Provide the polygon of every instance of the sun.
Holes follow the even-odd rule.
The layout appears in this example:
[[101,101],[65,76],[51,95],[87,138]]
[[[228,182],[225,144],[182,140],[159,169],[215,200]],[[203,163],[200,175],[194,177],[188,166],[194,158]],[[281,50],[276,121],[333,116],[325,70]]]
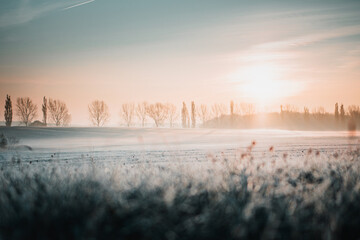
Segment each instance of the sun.
[[261,64],[259,65],[254,65],[243,67],[233,76],[233,80],[235,80],[237,87],[238,92],[240,92],[242,98],[244,98],[252,102],[263,105],[273,103],[277,100],[288,96],[292,94],[294,89],[289,82],[283,79],[283,75],[279,67],[269,64]]
[[272,66],[268,65],[262,65],[258,66],[253,66],[247,69],[245,73],[246,74],[246,78],[243,83],[241,87],[243,92],[246,97],[251,98],[255,101],[258,102],[272,101],[277,98],[281,97],[282,93],[286,90],[279,80],[278,81],[279,75],[277,69]]

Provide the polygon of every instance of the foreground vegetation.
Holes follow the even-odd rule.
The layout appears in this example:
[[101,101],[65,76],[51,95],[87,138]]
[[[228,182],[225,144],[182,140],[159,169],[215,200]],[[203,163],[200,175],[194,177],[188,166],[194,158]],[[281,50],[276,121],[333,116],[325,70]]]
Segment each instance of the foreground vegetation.
[[244,152],[239,152],[231,158],[209,156],[209,162],[176,162],[160,164],[132,164],[103,163],[89,161],[88,165],[68,165],[64,163],[53,163],[23,162],[15,157],[11,162],[1,163],[0,178],[0,239],[359,239],[360,232],[360,148],[353,148],[347,151],[326,153],[310,150],[295,162],[289,160],[287,154],[274,154],[272,147],[263,159],[255,159],[251,152],[255,142]]

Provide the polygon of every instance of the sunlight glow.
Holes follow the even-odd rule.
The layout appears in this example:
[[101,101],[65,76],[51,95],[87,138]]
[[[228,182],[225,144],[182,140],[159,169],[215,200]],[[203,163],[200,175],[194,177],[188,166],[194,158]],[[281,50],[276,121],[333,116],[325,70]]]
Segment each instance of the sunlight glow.
[[299,85],[298,84],[282,79],[284,78],[284,74],[279,67],[271,64],[251,64],[253,65],[246,66],[242,68],[236,73],[231,77],[232,81],[236,82],[238,90],[241,94],[242,97],[259,104],[264,105],[268,104],[280,99],[296,94],[300,89],[295,85]]
[[254,100],[262,102],[268,100],[272,100],[277,97],[281,96],[282,92],[285,92],[284,84],[277,80],[277,73],[275,69],[270,66],[262,65],[264,66],[254,66],[250,68],[246,71],[246,75],[248,80],[244,83],[242,87],[243,91],[247,96],[247,97],[254,98]]

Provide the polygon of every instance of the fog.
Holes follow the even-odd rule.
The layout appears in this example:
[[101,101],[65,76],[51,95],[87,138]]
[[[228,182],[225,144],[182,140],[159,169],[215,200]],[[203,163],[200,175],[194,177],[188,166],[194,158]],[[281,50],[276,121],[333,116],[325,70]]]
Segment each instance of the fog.
[[[206,161],[213,156],[218,156],[222,157],[239,155],[251,146],[253,153],[262,157],[279,158],[286,154],[290,160],[296,160],[307,154],[309,148],[324,153],[345,150],[359,144],[359,131],[350,136],[347,131],[293,131],[269,129],[246,130],[232,129],[172,129],[160,128],[156,129],[150,128],[45,128],[15,127],[9,128],[1,127],[0,131],[8,138],[15,138],[20,141],[9,149],[0,151],[0,161],[10,161],[14,156],[19,157],[23,161],[52,161],[65,162],[70,161],[74,163],[87,162],[95,160],[104,161],[121,161],[125,163],[130,163],[164,161]],[[273,150],[269,150],[272,146]],[[30,149],[23,146],[28,146]]]

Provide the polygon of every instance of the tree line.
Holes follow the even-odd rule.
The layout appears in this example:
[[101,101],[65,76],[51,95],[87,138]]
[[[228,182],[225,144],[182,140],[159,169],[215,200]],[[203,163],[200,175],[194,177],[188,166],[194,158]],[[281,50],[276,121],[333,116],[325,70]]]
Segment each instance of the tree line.
[[[121,105],[120,112],[120,116],[124,123],[129,127],[134,125],[136,120],[144,127],[148,119],[152,120],[156,127],[163,126],[168,123],[170,127],[174,127],[174,124],[180,119],[182,128],[195,128],[198,124],[197,119],[204,126],[209,120],[220,123],[222,117],[229,117],[234,120],[237,116],[254,116],[256,112],[255,105],[248,103],[235,103],[232,100],[229,105],[216,103],[210,106],[203,104],[196,106],[194,100],[190,103],[190,111],[184,101],[180,112],[175,105],[170,103],[149,103],[145,101],[138,103],[125,103]],[[68,126],[71,121],[71,116],[65,103],[60,100],[43,97],[43,101],[41,109],[42,113],[42,121],[33,121],[38,115],[38,108],[29,97],[18,97],[16,101],[14,109],[20,123],[26,126],[46,126],[51,123],[56,126]],[[110,120],[110,115],[108,106],[103,100],[95,100],[88,105],[89,118],[92,125],[99,127],[104,126]],[[5,102],[5,109],[4,114],[6,126],[10,127],[12,124],[13,114],[13,110],[11,97],[7,94]],[[316,118],[320,118],[329,115],[322,106],[312,109],[311,114],[309,108],[305,107],[303,113],[305,118],[312,116]],[[288,116],[292,114],[300,113],[299,109],[292,105],[280,105],[280,112],[281,116]],[[335,119],[345,119],[346,115],[344,105],[336,103],[334,113]],[[360,107],[352,105],[348,107],[348,116],[358,119],[360,118]]]
[[[310,111],[309,107],[304,107],[302,114],[304,115],[304,118],[308,118],[308,117],[312,116],[319,119],[327,117],[333,117],[337,120],[345,120],[346,118],[355,119],[359,119],[360,115],[360,106],[355,105],[351,105],[347,107],[347,111],[346,111],[344,106],[342,103],[339,108],[339,103],[335,103],[334,112],[332,113],[326,112],[325,108],[320,106],[321,107],[315,107]],[[286,105],[281,105],[280,108],[280,113],[283,115],[288,115],[301,113],[301,112],[298,107],[288,104]]]
[[[43,99],[42,109],[43,121],[33,121],[38,115],[38,108],[29,97],[20,97],[16,99],[15,108],[15,113],[19,120],[21,124],[28,126],[32,125],[35,126],[46,126],[49,121],[57,126],[66,126],[70,124],[71,120],[71,116],[66,105],[63,101],[55,99],[47,99],[45,96]],[[5,123],[9,128],[12,124],[13,114],[13,110],[11,97],[7,94],[5,102],[5,109],[4,113]]]
[[[151,119],[154,123],[156,127],[163,126],[167,122],[171,128],[175,126],[174,125],[181,117],[181,126],[184,128],[195,128],[197,125],[197,120],[201,120],[201,124],[205,124],[209,120],[213,118],[219,118],[224,115],[228,114],[228,110],[225,104],[214,104],[209,108],[207,105],[203,104],[196,106],[194,101],[192,101],[189,110],[185,102],[183,102],[180,112],[175,105],[171,103],[161,103],[159,102],[151,104],[145,101],[136,104],[134,103],[125,103],[121,105],[120,116],[128,128],[133,125],[137,119],[144,128],[146,120]],[[94,100],[88,107],[91,122],[95,126],[103,126],[108,121],[110,116],[108,107],[104,101]],[[240,104],[233,108],[233,113],[255,114],[255,109],[252,104]]]
[[[167,122],[172,128],[181,116],[181,124],[183,128],[195,128],[197,125],[197,118],[203,124],[212,118],[218,118],[229,113],[225,104],[214,104],[210,107],[204,104],[196,106],[194,100],[191,103],[189,111],[185,102],[183,102],[181,112],[177,108],[173,103],[161,103],[159,102],[151,104],[145,101],[138,103],[125,103],[121,105],[120,112],[120,117],[128,127],[133,126],[136,120],[144,127],[147,120],[151,119],[154,123],[156,127],[163,126]],[[26,126],[46,126],[50,123],[59,126],[68,126],[71,121],[71,116],[66,105],[63,101],[59,100],[43,98],[42,110],[42,121],[33,121],[38,115],[38,108],[29,97],[18,97],[16,101],[14,109],[20,123]],[[95,100],[88,105],[89,118],[92,125],[99,127],[103,126],[110,120],[110,115],[108,106],[103,100]],[[235,104],[231,102],[231,114],[237,113],[240,114],[252,114],[256,111],[252,104]],[[4,114],[6,126],[12,126],[13,110],[11,97],[7,94],[5,102],[5,109]]]

